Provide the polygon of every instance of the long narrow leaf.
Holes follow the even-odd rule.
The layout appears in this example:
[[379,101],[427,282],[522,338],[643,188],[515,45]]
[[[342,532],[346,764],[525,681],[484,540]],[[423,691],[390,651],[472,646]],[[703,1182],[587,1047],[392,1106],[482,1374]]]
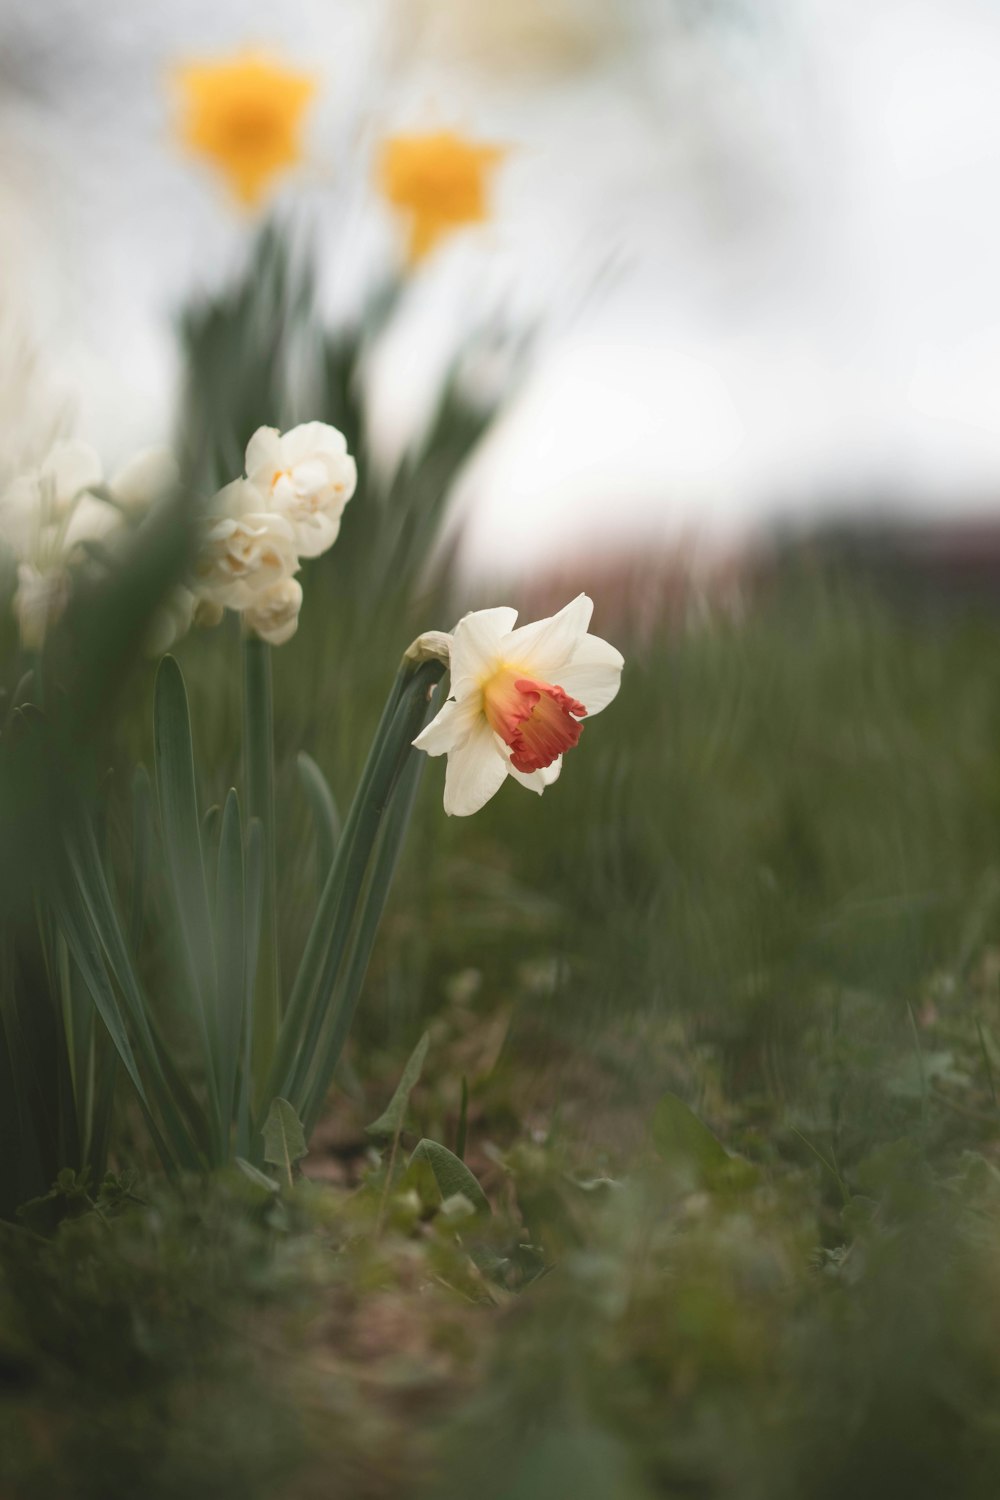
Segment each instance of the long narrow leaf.
[[216,947],[218,962],[218,1020],[220,1075],[220,1131],[221,1159],[226,1159],[240,1057],[246,989],[245,885],[242,829],[238,796],[235,789],[230,789],[223,813],[219,852],[216,903]]
[[281,989],[277,925],[274,787],[274,745],[271,647],[261,639],[247,637],[244,642],[243,742],[247,814],[260,820],[262,852],[261,916],[255,992],[254,1054],[253,1065],[255,1082],[262,1085],[272,1065],[281,1015]]
[[132,953],[138,953],[141,944],[145,915],[145,907],[152,843],[152,787],[147,769],[141,764],[136,767],[132,780],[132,871],[130,896],[129,937]]
[[311,1002],[319,984],[346,876],[349,853],[353,846],[362,807],[369,790],[402,694],[413,673],[405,661],[397,673],[385,704],[333,864],[327,877],[307,939],[279,1034],[276,1052],[265,1093],[271,1097],[282,1092],[281,1086],[288,1078],[299,1045]]
[[334,797],[327,781],[316,762],[306,752],[300,752],[297,758],[297,766],[300,783],[309,802],[313,820],[313,826],[316,845],[316,859],[319,888],[322,889],[332,865],[342,832],[341,822]]
[[84,817],[79,823],[75,834],[66,833],[65,844],[70,876],[69,888],[77,897],[107,961],[110,972],[118,982],[134,1028],[134,1036],[179,1165],[196,1165],[199,1151],[192,1141],[179,1112],[182,1108],[190,1120],[193,1113],[184,1097],[187,1087],[181,1079],[170,1080],[165,1070],[170,1057],[158,1041],[146,999],[138,979],[106,878],[91,826]]
[[328,1007],[324,1035],[314,1059],[306,1094],[307,1100],[303,1116],[308,1134],[315,1127],[352,1023],[410,819],[423,768],[424,756],[410,747],[402,774],[392,795],[390,810],[380,839],[345,970]]
[[205,1072],[214,1115],[219,1120],[219,1047],[215,1025],[215,964],[209,904],[203,863],[188,702],[180,667],[172,657],[165,655],[157,672],[154,697],[154,719],[156,774],[163,841],[178,919],[186,971],[205,1047]]
[[262,904],[263,864],[263,845],[261,823],[256,819],[251,819],[248,831],[245,864],[245,944],[244,977],[245,990],[243,1012],[242,1062],[237,1120],[237,1150],[244,1158],[250,1154],[252,1135],[252,1067],[255,987]]
[[[285,1087],[276,1090],[295,1103],[304,1099],[307,1078],[313,1067],[316,1048],[328,1014],[374,844],[400,770],[413,757],[412,742],[427,714],[429,689],[441,678],[444,670],[441,662],[425,662],[407,676],[389,727],[374,747],[374,764],[352,806],[350,820],[355,825],[345,836],[331,873],[336,882],[337,901],[332,927],[317,985],[308,1005]],[[395,864],[395,854],[387,860],[383,901]],[[398,834],[400,843],[406,822]]]

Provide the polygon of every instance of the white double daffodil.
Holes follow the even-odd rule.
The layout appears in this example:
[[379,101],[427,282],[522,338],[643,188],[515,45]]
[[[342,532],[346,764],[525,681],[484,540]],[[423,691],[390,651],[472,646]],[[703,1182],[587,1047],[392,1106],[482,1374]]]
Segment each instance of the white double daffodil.
[[246,475],[218,491],[206,516],[195,562],[192,585],[197,601],[195,619],[202,618],[206,607],[220,611],[226,607],[240,612],[245,628],[274,646],[285,643],[296,631],[303,594],[296,577],[301,559],[318,557],[332,546],[338,535],[343,510],[355,490],[358,475],[343,434],[328,424],[310,421],[281,434],[275,427],[261,427],[250,437],[245,456]]
[[413,743],[431,756],[448,755],[443,805],[447,814],[468,815],[480,810],[509,776],[539,794],[559,776],[563,754],[579,742],[584,721],[612,702],[619,689],[624,657],[611,645],[588,631],[594,604],[582,593],[553,617],[516,628],[517,610],[498,608],[469,613],[457,625],[449,643],[451,694],[437,715]]
[[297,554],[305,559],[319,556],[332,546],[339,532],[343,510],[356,489],[357,473],[354,459],[348,454],[345,436],[333,426],[316,421],[298,425],[282,435],[276,428],[260,427],[250,439],[245,456],[247,478],[262,496],[262,507],[283,517],[292,525]]

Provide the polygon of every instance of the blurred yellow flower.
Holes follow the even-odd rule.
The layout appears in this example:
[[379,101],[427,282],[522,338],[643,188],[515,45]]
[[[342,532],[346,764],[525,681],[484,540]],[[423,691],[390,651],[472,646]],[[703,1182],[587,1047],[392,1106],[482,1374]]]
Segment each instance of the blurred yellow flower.
[[384,141],[378,165],[378,183],[387,200],[408,219],[408,252],[411,263],[417,263],[433,250],[442,239],[465,225],[486,221],[489,215],[487,191],[489,175],[505,155],[504,148],[467,141],[454,132],[444,131],[435,133],[398,135]]
[[315,80],[306,74],[280,66],[249,52],[226,62],[188,64],[180,70],[179,79],[185,98],[185,112],[181,124],[182,140],[191,150],[210,159],[222,170],[239,202],[251,208],[260,203],[275,178],[302,158],[300,136],[305,110],[315,91]]

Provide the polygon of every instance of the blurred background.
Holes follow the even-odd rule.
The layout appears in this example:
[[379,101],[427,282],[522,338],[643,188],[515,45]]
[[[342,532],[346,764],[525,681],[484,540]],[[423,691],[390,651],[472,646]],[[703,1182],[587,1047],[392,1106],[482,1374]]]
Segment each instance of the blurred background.
[[847,9],[828,0],[515,0],[290,0],[278,11],[255,0],[137,4],[132,0],[51,0],[36,8],[9,2],[0,9],[0,315],[4,426],[7,453],[25,441],[25,408],[45,434],[56,421],[95,442],[108,460],[174,433],[180,374],[174,318],[193,294],[217,291],[245,262],[258,214],[236,210],[212,166],[186,152],[180,140],[180,68],[254,49],[315,79],[298,168],[282,176],[267,207],[315,236],[320,302],[333,318],[348,317],[400,259],[399,227],[373,187],[375,152],[386,133],[445,128],[505,147],[486,222],[454,236],[418,269],[404,311],[367,360],[379,462],[390,466],[427,421],[438,379],[467,325],[493,316],[534,332],[533,359],[505,416],[457,483],[462,565],[471,575],[546,571],[579,550],[628,551],[653,540],[711,561],[740,550],[776,520],[804,529],[826,515],[964,522],[991,517],[1000,473],[1000,214],[991,185],[1000,163],[1000,11],[986,0],[879,0]]

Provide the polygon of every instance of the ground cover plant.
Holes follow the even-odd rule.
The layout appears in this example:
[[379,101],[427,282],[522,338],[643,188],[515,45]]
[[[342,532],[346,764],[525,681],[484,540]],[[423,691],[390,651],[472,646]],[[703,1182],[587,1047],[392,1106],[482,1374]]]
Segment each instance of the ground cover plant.
[[[639,631],[597,608],[596,624],[625,654],[622,689],[541,799],[485,773],[497,795],[471,817],[444,816],[442,764],[412,749],[447,665],[460,709],[461,668],[440,636],[464,613],[522,601],[466,598],[435,547],[447,485],[497,410],[465,392],[458,363],[421,449],[387,480],[369,460],[359,364],[400,289],[379,295],[356,327],[327,334],[311,315],[309,268],[276,230],[262,236],[241,284],[182,319],[188,376],[175,476],[161,467],[80,480],[94,504],[86,534],[7,570],[0,794],[1,959],[0,1488],[11,1495],[178,1495],[794,1496],[992,1494],[997,1455],[997,1100],[1000,1036],[996,620],[896,608],[816,562],[790,563],[735,612],[707,609]],[[226,485],[251,483],[263,442],[276,589],[267,609],[240,569],[259,556],[260,510],[206,508]],[[281,473],[317,465],[326,550],[309,557]],[[308,421],[343,434],[310,433],[307,455],[270,449]],[[490,663],[506,663],[512,620],[491,614]],[[61,470],[39,483],[57,513]],[[311,951],[312,979],[295,991],[295,971]]]

